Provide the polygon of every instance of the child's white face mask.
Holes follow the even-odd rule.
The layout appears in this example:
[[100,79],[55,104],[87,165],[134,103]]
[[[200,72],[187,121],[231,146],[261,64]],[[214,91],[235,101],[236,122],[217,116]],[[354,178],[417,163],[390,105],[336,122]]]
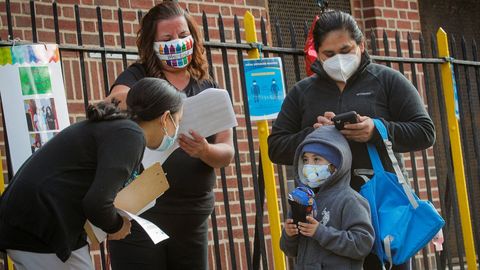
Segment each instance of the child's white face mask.
[[154,42],[153,47],[156,54],[163,64],[175,68],[183,68],[187,66],[191,62],[193,51],[193,47],[194,41],[193,37],[191,35],[187,36],[187,37],[164,42]]
[[330,177],[332,173],[331,173],[329,168],[329,164],[318,165],[310,164],[304,164],[302,172],[306,179],[303,179],[302,182],[312,188],[315,188],[321,185],[326,179]]

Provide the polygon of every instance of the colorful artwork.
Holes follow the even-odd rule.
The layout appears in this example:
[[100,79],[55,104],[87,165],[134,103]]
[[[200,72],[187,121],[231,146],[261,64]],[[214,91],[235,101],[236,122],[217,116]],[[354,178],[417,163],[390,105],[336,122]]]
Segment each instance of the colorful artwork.
[[51,87],[50,73],[48,67],[49,66],[28,66],[24,67],[19,67],[19,71],[22,91],[23,96],[46,94],[51,93],[52,88]]
[[0,47],[0,92],[2,99],[2,104],[5,120],[4,127],[7,131],[12,169],[14,174],[20,168],[24,161],[28,159],[33,153],[39,149],[59,132],[70,124],[60,61],[58,46],[54,44],[36,44],[32,45],[16,45],[9,47]]

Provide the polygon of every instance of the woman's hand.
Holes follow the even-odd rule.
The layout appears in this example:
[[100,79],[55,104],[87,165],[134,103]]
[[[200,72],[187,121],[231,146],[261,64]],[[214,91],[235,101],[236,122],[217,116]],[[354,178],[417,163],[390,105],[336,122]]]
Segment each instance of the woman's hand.
[[359,114],[358,118],[359,122],[354,124],[345,124],[344,129],[340,132],[349,140],[350,140],[362,143],[368,142],[372,138],[375,128],[374,124],[372,119],[366,116],[360,116]]
[[313,126],[314,128],[318,128],[322,126],[329,125],[333,125],[333,124],[332,120],[334,116],[335,118],[335,113],[329,111],[325,112],[323,116],[318,116],[317,119],[317,124],[316,122]]
[[298,227],[300,234],[310,237],[312,237],[314,236],[316,231],[319,224],[319,222],[314,218],[310,216],[307,216],[306,218],[308,223],[300,222],[298,223]]
[[127,218],[122,216],[123,223],[121,229],[115,233],[111,234],[108,235],[108,239],[111,240],[119,240],[123,239],[130,234],[131,224],[130,220]]
[[193,137],[191,138],[183,134],[179,135],[178,141],[180,146],[186,153],[192,157],[196,158],[200,158],[204,157],[208,154],[210,145],[209,144],[206,139],[194,131],[190,129],[189,134]]
[[297,227],[297,224],[293,223],[293,219],[287,219],[285,223],[285,234],[286,232],[287,236],[292,237],[298,235],[299,231]]

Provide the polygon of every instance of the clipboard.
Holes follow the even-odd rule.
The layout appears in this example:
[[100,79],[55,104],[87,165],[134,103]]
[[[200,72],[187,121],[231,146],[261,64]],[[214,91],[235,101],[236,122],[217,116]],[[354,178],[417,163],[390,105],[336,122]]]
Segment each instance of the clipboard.
[[[167,179],[162,167],[159,162],[157,162],[145,170],[131,183],[120,191],[117,195],[114,201],[115,207],[131,213],[137,214],[147,206],[153,202],[165,192],[169,187]],[[95,227],[87,220],[84,228],[92,244],[99,244],[105,239],[106,233],[102,235],[99,233],[99,229]]]

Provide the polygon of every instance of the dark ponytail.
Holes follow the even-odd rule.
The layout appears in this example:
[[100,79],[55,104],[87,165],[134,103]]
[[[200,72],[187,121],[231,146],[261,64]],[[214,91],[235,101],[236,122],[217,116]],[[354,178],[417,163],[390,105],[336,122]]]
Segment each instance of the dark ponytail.
[[162,115],[166,111],[170,111],[171,114],[174,114],[181,110],[184,98],[186,97],[184,93],[177,91],[176,88],[167,81],[159,78],[148,77],[140,80],[129,90],[126,101],[127,102],[128,112],[131,119],[137,121],[150,121]]
[[87,119],[91,121],[105,121],[119,119],[124,119],[128,117],[126,113],[121,111],[118,107],[119,101],[113,98],[110,102],[100,102],[94,105],[89,105],[87,109]]

